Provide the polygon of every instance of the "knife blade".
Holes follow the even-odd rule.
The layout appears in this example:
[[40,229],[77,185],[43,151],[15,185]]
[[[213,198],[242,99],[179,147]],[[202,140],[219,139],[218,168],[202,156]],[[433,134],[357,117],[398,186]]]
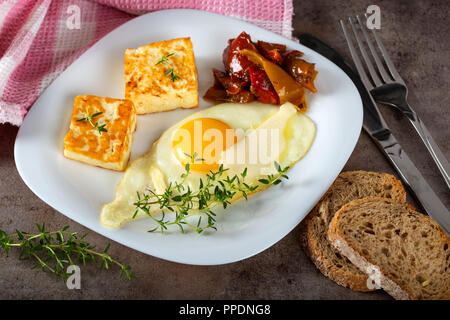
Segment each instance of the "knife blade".
[[372,97],[365,87],[357,73],[347,64],[342,56],[332,48],[312,35],[304,33],[299,36],[300,43],[319,53],[334,63],[339,67],[348,75],[355,85],[360,93],[363,104],[364,115],[363,116],[363,128],[368,134],[391,163],[398,173],[400,177],[427,214],[441,226],[448,235],[450,235],[450,213],[434,192],[398,142],[391,132]]

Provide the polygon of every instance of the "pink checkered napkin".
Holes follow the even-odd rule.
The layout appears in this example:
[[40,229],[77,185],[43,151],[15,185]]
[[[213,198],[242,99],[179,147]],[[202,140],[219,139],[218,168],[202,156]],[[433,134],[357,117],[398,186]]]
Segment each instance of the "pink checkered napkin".
[[[293,9],[292,0],[147,0],[98,0],[94,1],[84,0],[2,0],[0,6],[0,123],[21,124],[29,108],[48,85],[79,56],[99,39],[118,26],[128,21],[137,15],[156,10],[179,8],[204,10],[229,16],[249,22],[289,38],[291,38]],[[69,29],[66,24],[69,16],[78,8],[80,9],[81,19],[80,23],[81,29]]]

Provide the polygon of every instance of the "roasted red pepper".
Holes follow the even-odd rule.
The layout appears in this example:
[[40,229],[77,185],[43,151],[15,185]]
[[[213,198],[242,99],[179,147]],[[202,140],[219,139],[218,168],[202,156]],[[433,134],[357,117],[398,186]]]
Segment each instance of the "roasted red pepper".
[[215,78],[221,85],[226,91],[229,94],[238,94],[241,90],[244,85],[238,80],[234,80],[224,72],[221,71],[216,69],[213,69],[213,73]]
[[272,104],[279,104],[279,98],[272,85],[264,70],[253,65],[247,68],[250,78],[251,84],[251,88],[260,102]]
[[303,52],[296,50],[291,50],[283,53],[283,57],[284,59],[290,55],[299,56],[297,57],[301,57],[305,54]]
[[243,90],[236,94],[232,95],[228,94],[223,88],[219,88],[215,86],[213,86],[206,92],[203,98],[208,100],[217,102],[218,101],[223,102],[246,103],[256,100],[255,96],[251,92],[247,90]]
[[257,47],[260,53],[266,58],[280,65],[283,63],[283,58],[282,54],[286,51],[286,46],[281,44],[270,43],[262,41],[258,41],[257,43]]
[[246,72],[247,68],[253,64],[248,58],[240,54],[240,50],[245,49],[257,52],[256,46],[252,43],[250,36],[246,33],[242,32],[239,36],[232,40],[229,46],[225,49],[224,53],[224,57],[225,68],[230,74],[233,79],[238,79],[246,81],[248,80],[248,75]]
[[248,33],[242,32],[238,37],[228,40],[228,44],[224,51],[222,57],[226,72],[213,69],[215,81],[213,86],[206,93],[204,98],[209,100],[244,103],[257,99],[263,103],[276,104],[282,104],[288,101],[294,104],[302,111],[308,110],[304,90],[306,88],[313,92],[317,91],[314,85],[314,80],[317,74],[313,64],[309,63],[302,59],[303,53],[297,50],[287,51],[285,45],[260,41],[253,43]]
[[288,101],[299,107],[299,109],[307,110],[306,109],[304,90],[302,86],[298,83],[280,66],[272,62],[265,58],[260,54],[253,51],[245,50],[245,49],[240,52],[259,67],[264,70],[266,75],[273,86],[274,90],[278,96],[279,100],[278,99],[279,104],[283,104]]
[[227,63],[228,55],[230,48],[231,44],[234,40],[234,38],[230,39],[229,39],[227,43],[227,47],[224,50],[222,55],[223,63],[225,66]]

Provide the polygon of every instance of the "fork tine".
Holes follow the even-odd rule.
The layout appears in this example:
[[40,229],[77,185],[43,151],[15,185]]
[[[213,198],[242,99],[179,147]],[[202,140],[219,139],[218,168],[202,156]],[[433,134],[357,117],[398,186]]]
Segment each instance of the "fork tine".
[[[382,83],[376,72],[370,59],[365,48],[355,24],[352,18],[350,17],[349,16],[349,21],[355,37],[360,50],[363,58],[366,64],[367,68],[375,86],[380,86],[383,84]],[[361,28],[362,30],[362,26],[361,24]]]
[[[373,57],[377,66],[379,72],[381,76],[386,83],[388,83],[393,82],[391,78],[388,74],[377,53],[373,45],[373,42],[369,37],[365,27],[363,27],[363,24],[359,15],[357,15],[357,19],[360,25],[364,35],[366,42]],[[367,14],[365,16],[367,19]]]
[[405,83],[397,71],[388,54],[383,44],[375,31],[375,29],[371,29],[377,44],[383,56],[387,66],[394,80],[403,84]]
[[340,24],[344,34],[344,36],[348,45],[352,58],[362,81],[367,90],[369,90],[373,89],[373,85],[372,84],[369,80],[364,69],[360,59],[354,46],[350,36],[348,35],[347,30],[343,21],[344,20],[340,20]]

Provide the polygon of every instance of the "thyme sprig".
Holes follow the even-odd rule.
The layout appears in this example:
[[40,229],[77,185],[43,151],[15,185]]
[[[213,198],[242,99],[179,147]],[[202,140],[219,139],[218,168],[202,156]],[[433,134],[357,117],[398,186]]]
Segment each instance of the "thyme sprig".
[[[177,80],[181,79],[181,77],[176,74],[175,73],[173,68],[171,66],[169,69],[164,72],[164,76],[170,76],[172,82],[174,82]],[[169,53],[171,54],[163,55],[161,58],[156,64],[157,65],[161,64],[162,63],[168,65],[169,65],[169,57],[173,56],[176,53]]]
[[77,120],[76,120],[77,122],[84,121],[88,121],[94,129],[98,131],[100,135],[103,132],[107,132],[107,129],[105,128],[106,124],[100,125],[99,126],[98,122],[93,123],[93,118],[94,118],[102,114],[103,114],[103,112],[99,112],[91,115],[85,114],[84,117]]
[[174,55],[176,53],[169,53],[171,54],[163,55],[161,58],[156,64],[157,65],[161,64],[162,63],[168,63],[168,58]]
[[[199,187],[197,191],[191,190],[189,186],[185,187],[185,182],[190,173],[190,163],[185,164],[185,171],[181,176],[181,181],[169,184],[163,194],[157,194],[149,188],[146,193],[137,192],[137,201],[133,204],[136,208],[133,218],[141,211],[150,217],[156,224],[155,228],[148,231],[153,232],[159,229],[163,233],[170,225],[177,225],[183,233],[185,227],[189,227],[199,233],[201,233],[208,229],[212,229],[217,230],[215,223],[215,214],[211,209],[216,206],[222,206],[225,210],[236,195],[241,195],[247,200],[248,194],[263,186],[265,187],[281,183],[282,179],[289,179],[285,174],[289,167],[283,168],[275,161],[276,174],[272,174],[258,180],[259,184],[247,184],[245,180],[247,173],[247,167],[240,173],[231,177],[225,173],[229,170],[220,165],[217,171],[210,171],[205,178],[199,180]],[[163,211],[160,220],[151,214],[151,208],[156,206]],[[192,223],[187,220],[194,216],[198,216],[197,223]],[[165,217],[168,212],[174,213],[174,217],[171,219]],[[195,153],[191,158],[192,162],[197,161]],[[202,217],[205,221],[202,225]]]
[[39,267],[44,271],[46,270],[65,279],[70,275],[66,272],[67,266],[79,263],[85,265],[89,260],[99,264],[101,269],[108,269],[113,265],[120,267],[120,278],[131,279],[136,276],[130,272],[131,267],[123,264],[110,256],[108,252],[110,245],[109,243],[103,251],[96,251],[94,246],[85,241],[86,233],[79,238],[77,232],[68,232],[68,225],[59,230],[50,232],[45,230],[45,223],[41,225],[36,225],[39,232],[35,234],[24,232],[18,230],[13,234],[9,235],[4,231],[0,229],[0,245],[7,255],[11,248],[19,248],[19,259],[26,258],[35,260],[32,270]]
[[166,76],[170,75],[172,83],[173,82],[174,82],[179,79],[181,79],[181,77],[174,73],[174,72],[173,68],[169,68],[164,74]]

